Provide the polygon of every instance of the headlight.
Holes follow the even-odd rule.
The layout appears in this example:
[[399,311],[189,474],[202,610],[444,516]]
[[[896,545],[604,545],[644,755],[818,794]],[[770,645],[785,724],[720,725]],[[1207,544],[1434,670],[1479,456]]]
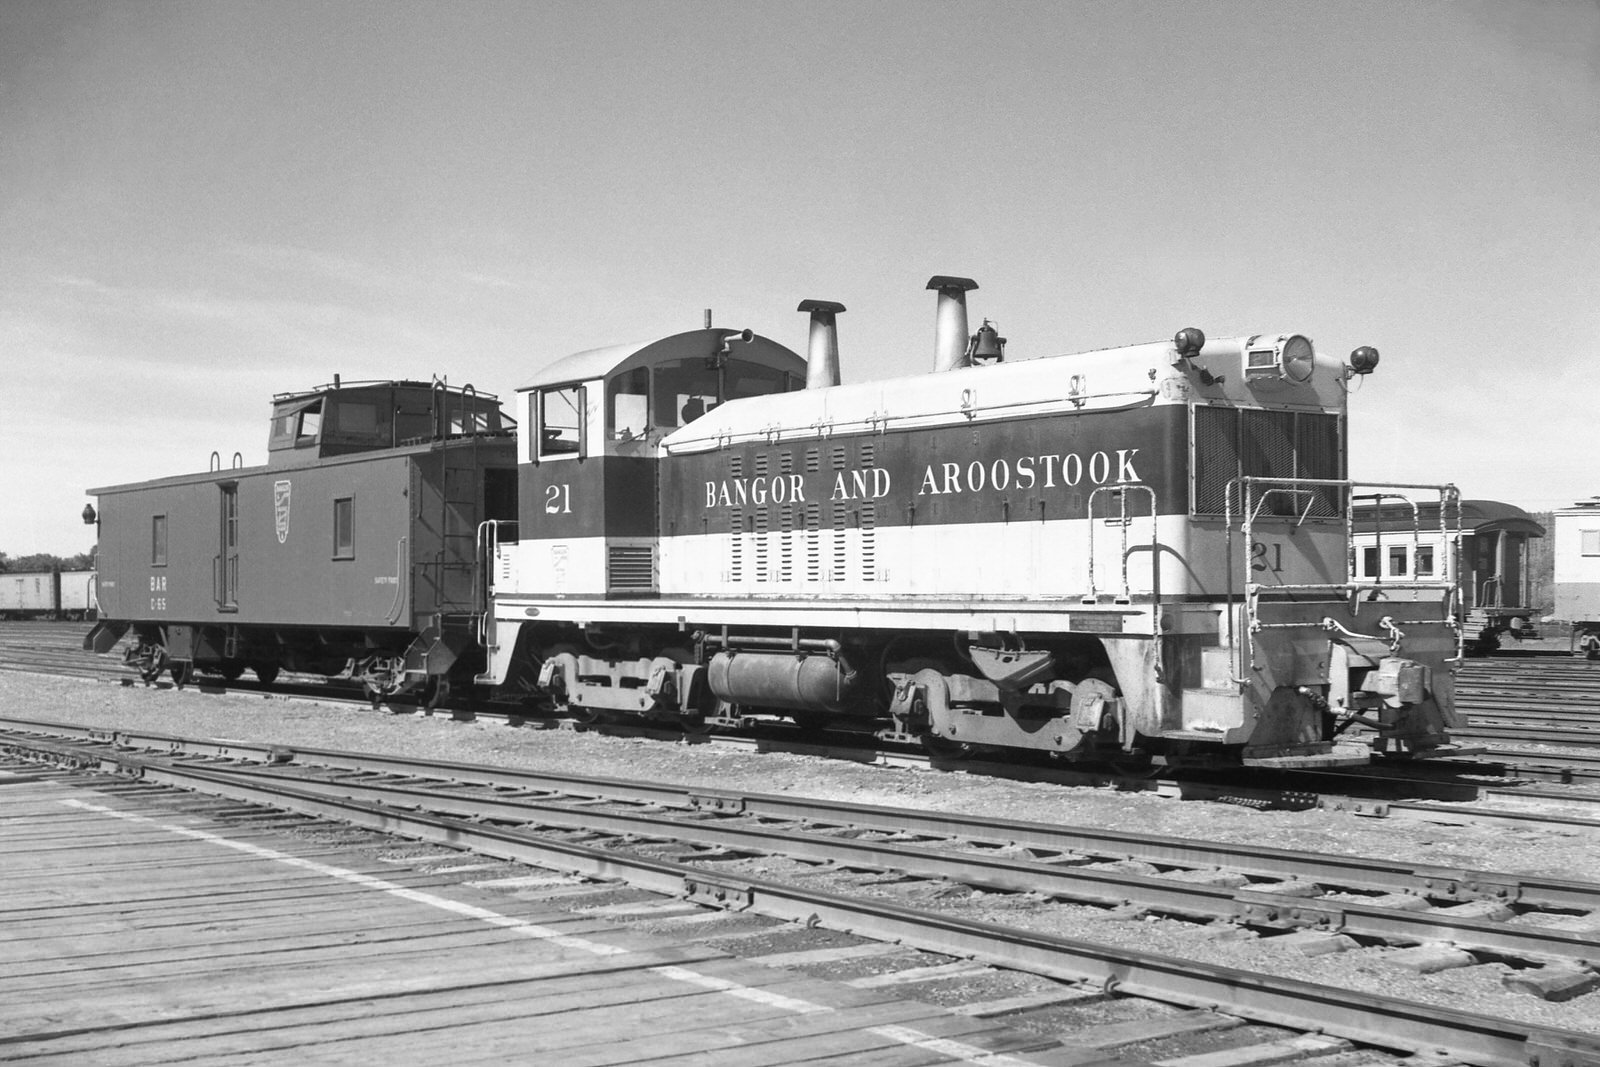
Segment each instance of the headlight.
[[1282,379],[1297,383],[1309,381],[1314,368],[1314,351],[1311,339],[1298,335],[1259,336],[1251,339],[1246,345],[1244,370],[1247,382],[1269,379]]

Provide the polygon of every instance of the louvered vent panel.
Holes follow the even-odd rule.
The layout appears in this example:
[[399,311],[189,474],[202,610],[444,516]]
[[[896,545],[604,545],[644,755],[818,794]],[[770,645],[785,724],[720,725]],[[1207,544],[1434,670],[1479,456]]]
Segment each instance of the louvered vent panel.
[[821,545],[822,535],[820,527],[820,505],[816,502],[807,502],[805,509],[805,537],[806,558],[805,567],[806,571],[805,578],[807,582],[821,582],[823,578],[821,563]]
[[768,511],[765,507],[753,513],[754,530],[753,534],[754,562],[754,580],[759,583],[764,583],[770,580],[769,569],[769,543],[768,534],[769,528]]
[[608,545],[607,558],[607,584],[610,589],[625,591],[652,591],[655,586],[655,554],[653,545]]
[[846,581],[849,575],[848,568],[848,541],[847,534],[849,517],[846,505],[841,501],[832,504],[832,528],[831,532],[832,556],[831,564],[832,580],[836,582]]
[[872,502],[866,502],[861,505],[860,516],[860,530],[861,576],[864,581],[877,581],[876,568],[875,520],[876,505]]
[[785,504],[779,514],[780,527],[778,572],[777,580],[782,583],[792,582],[795,551],[794,508],[792,504]]
[[[728,580],[734,584],[745,581],[744,562],[744,513],[741,507],[732,507],[728,513]],[[728,458],[728,467],[730,479],[736,480],[742,478],[743,468],[743,456],[731,453]]]

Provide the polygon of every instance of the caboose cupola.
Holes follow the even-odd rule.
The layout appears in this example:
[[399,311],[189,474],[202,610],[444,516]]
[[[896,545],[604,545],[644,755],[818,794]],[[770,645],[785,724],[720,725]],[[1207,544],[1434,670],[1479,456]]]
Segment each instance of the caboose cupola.
[[442,380],[341,383],[337,377],[333,383],[303,392],[278,394],[274,398],[269,444],[268,466],[295,465],[327,457],[380,450],[461,436],[505,434],[497,397],[479,393],[470,385],[452,389]]

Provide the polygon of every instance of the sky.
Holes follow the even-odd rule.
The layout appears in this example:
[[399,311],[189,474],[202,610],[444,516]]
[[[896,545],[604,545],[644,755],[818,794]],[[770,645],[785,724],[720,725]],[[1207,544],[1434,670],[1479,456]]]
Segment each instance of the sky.
[[1159,340],[1191,325],[1214,337],[1299,331],[1333,355],[1372,344],[1383,359],[1351,399],[1351,475],[1368,480],[1455,483],[1465,494],[1547,511],[1600,493],[1594,442],[1600,394],[1600,3],[1504,0],[1325,2],[770,0],[361,0],[0,0],[0,553],[74,555],[94,544],[79,516],[89,488],[208,469],[211,455],[264,463],[271,396],[333,380],[445,377],[507,400],[544,364],[575,351],[698,329],[708,308],[719,326],[750,328],[806,352],[805,298],[841,301],[840,356],[846,382],[927,373],[933,364],[934,274],[972,277],[971,325],[992,318],[1017,359]]

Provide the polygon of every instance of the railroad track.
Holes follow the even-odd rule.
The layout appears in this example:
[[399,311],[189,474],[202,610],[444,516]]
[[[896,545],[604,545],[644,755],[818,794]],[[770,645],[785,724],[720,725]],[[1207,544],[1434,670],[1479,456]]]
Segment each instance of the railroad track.
[[[347,823],[592,878],[621,879],[640,889],[716,909],[839,929],[953,958],[935,970],[997,964],[1069,983],[1056,997],[1119,995],[1147,998],[1181,1008],[1197,1029],[1252,1024],[1286,1027],[1334,1041],[1407,1052],[1443,1053],[1463,1064],[1600,1064],[1600,1037],[1504,1020],[1052,935],[1051,909],[1084,906],[1214,923],[1298,953],[1380,945],[1390,964],[1431,971],[1491,961],[1516,966],[1507,987],[1556,1000],[1600,988],[1600,885],[1486,872],[1454,871],[1399,863],[833,803],[533,773],[357,754],[148,737],[160,754],[127,737],[62,737],[10,730],[0,746],[7,754]],[[1008,926],[965,916],[958,900],[996,892],[1028,904]]]
[[[988,776],[1149,793],[1184,799],[1208,799],[1268,809],[1328,808],[1376,816],[1420,818],[1438,822],[1499,822],[1517,826],[1556,821],[1575,826],[1600,825],[1600,793],[1540,791],[1532,783],[1551,782],[1575,786],[1600,786],[1600,756],[1558,752],[1490,751],[1473,763],[1457,759],[1379,763],[1370,768],[1237,775],[1163,772],[1124,774],[1109,768],[1063,765],[1042,760],[992,761],[981,758],[956,759],[878,745],[869,736],[849,733],[806,734],[783,722],[737,734],[686,735],[672,728],[609,724],[584,725],[557,719],[525,718],[523,709],[482,703],[470,711],[456,710],[451,714],[506,718],[525,726],[573,729],[748,750],[781,751],[863,763],[956,769]],[[0,624],[0,663],[11,669],[139,683],[112,657],[88,656],[80,650],[83,624]],[[285,675],[270,687],[243,680],[231,683],[199,676],[192,687],[202,692],[260,693],[277,697],[300,697],[366,709],[370,705],[358,687],[330,683],[318,676]],[[416,710],[410,704],[394,710]]]

